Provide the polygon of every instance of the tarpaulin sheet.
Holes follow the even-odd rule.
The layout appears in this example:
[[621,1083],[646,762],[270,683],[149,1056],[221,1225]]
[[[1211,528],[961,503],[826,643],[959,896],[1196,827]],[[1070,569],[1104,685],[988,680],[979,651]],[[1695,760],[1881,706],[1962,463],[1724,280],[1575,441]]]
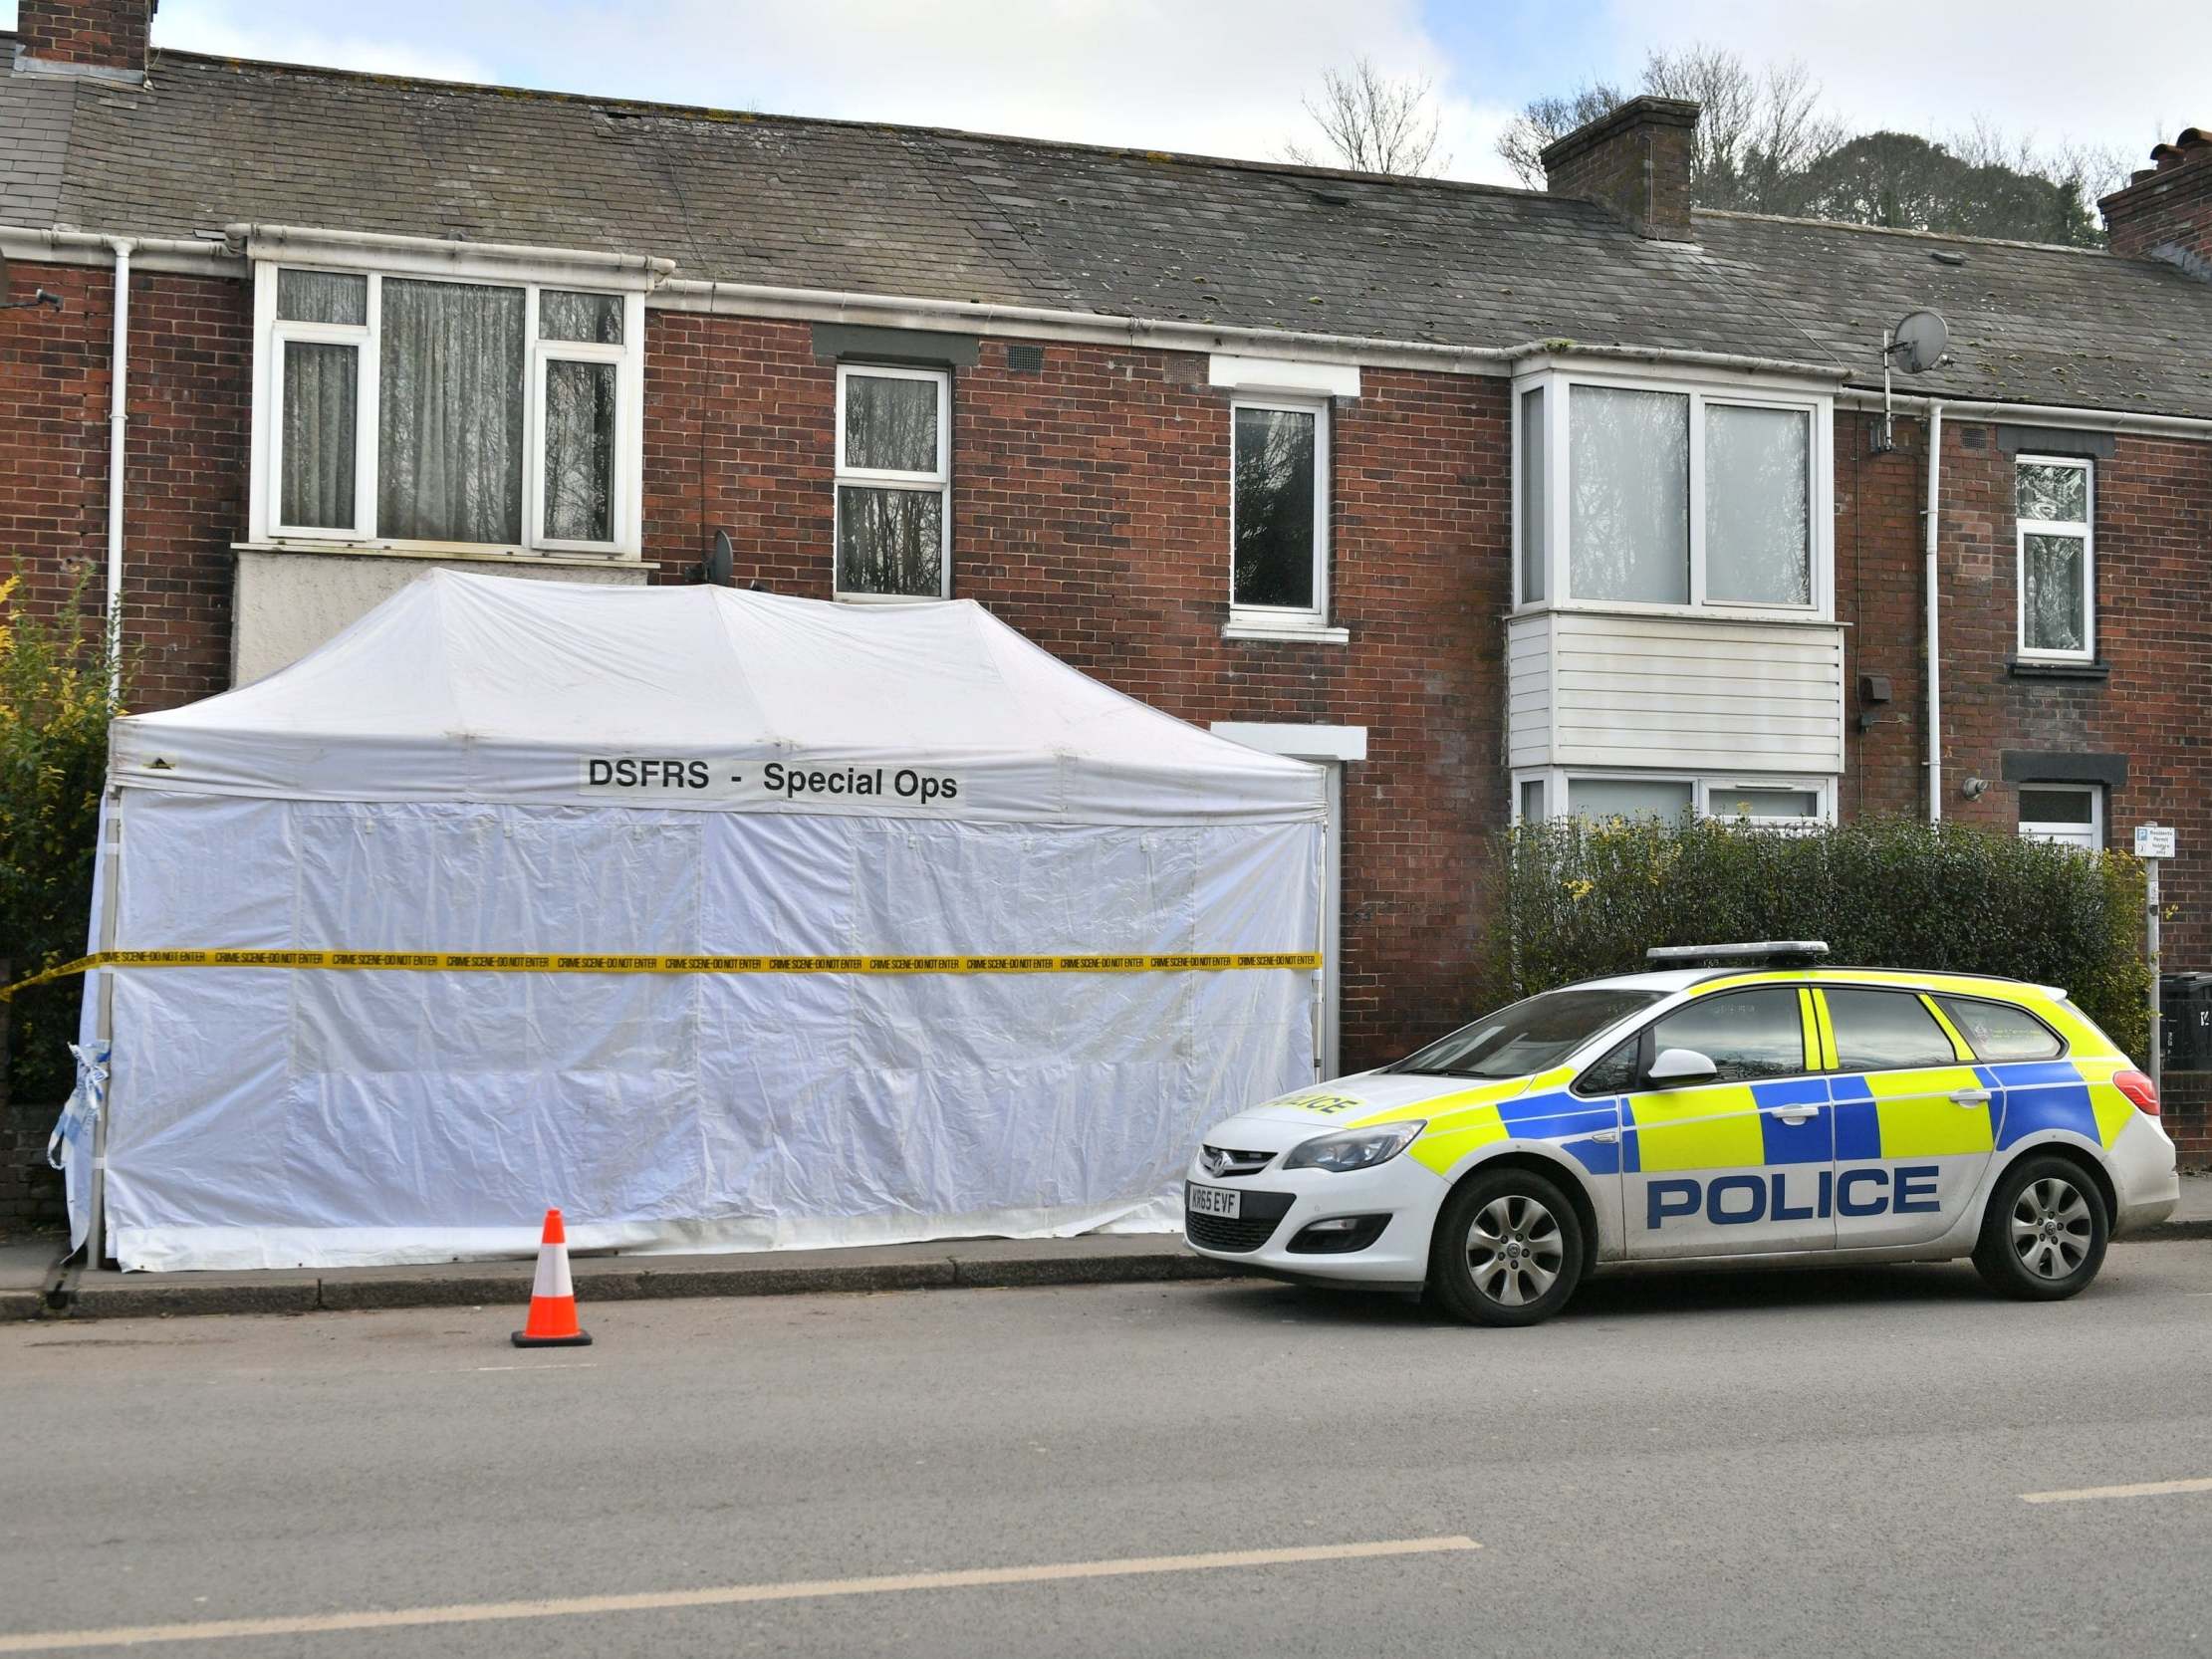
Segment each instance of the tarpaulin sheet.
[[[1142,954],[1312,950],[1319,935],[1324,826],[1321,770],[1229,745],[1086,679],[970,605],[847,607],[706,589],[618,592],[441,575],[421,581],[301,665],[201,705],[118,722],[112,811],[123,825],[114,946],[827,955]],[[115,972],[106,1190],[113,1251],[127,1269],[402,1263],[529,1250],[545,1206],[562,1204],[580,1248],[734,1250],[1175,1226],[1177,1175],[1208,1121],[1314,1078],[1314,973],[1295,971],[997,974],[604,975],[173,968]],[[799,791],[750,789],[770,759],[807,780]],[[658,761],[594,794],[594,762]],[[878,793],[826,788],[880,771]],[[900,797],[901,773],[941,785]]]

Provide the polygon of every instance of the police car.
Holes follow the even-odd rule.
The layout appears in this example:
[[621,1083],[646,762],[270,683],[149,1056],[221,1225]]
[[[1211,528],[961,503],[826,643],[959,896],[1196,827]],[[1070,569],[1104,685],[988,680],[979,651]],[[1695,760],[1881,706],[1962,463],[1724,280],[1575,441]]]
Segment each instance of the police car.
[[1547,991],[1486,1017],[1394,1064],[1249,1108],[1211,1130],[1186,1173],[1185,1236],[1198,1253],[1299,1280],[1426,1292],[1448,1311],[1481,1324],[1530,1324],[1556,1313],[1591,1271],[1655,1262],[1928,1261],[1970,1257],[1995,1291],[2032,1301],[2072,1297],[2096,1277],[2109,1237],[2166,1217],[2179,1200],[2175,1148],[2160,1126],[2155,1086],[2060,990],[1998,978],[1824,967],[1825,944],[1792,942],[1650,951],[1663,968]]

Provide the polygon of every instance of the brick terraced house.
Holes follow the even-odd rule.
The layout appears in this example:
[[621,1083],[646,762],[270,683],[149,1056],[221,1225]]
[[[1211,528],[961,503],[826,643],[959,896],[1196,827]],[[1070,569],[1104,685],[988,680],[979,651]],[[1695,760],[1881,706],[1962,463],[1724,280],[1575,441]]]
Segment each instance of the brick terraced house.
[[[1515,816],[1646,807],[1783,821],[1930,811],[2094,846],[2151,820],[2179,827],[2168,965],[2212,969],[2212,143],[2192,128],[2105,204],[2111,253],[1692,210],[1686,198],[1694,106],[1644,98],[1552,147],[1548,193],[854,122],[788,118],[220,60],[150,47],[148,0],[24,0],[0,70],[0,238],[17,300],[43,288],[61,304],[0,311],[0,527],[47,603],[89,570],[142,660],[139,702],[163,707],[269,673],[431,566],[610,584],[693,582],[718,531],[733,542],[738,584],[855,602],[970,596],[1076,666],[1173,714],[1336,769],[1342,944],[1330,1015],[1346,1067],[1378,1060],[1465,1017],[1488,835]],[[1884,442],[1883,331],[1919,307],[1948,319],[1950,358],[1901,382]]]

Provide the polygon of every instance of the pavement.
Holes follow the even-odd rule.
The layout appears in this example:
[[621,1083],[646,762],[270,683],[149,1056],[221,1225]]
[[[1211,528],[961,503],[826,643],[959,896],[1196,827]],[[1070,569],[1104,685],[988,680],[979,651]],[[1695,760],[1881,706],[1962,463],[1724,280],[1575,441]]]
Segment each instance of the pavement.
[[2202,1558],[2212,1512],[2212,1248],[2120,1243],[2088,1295],[2052,1305],[1993,1300],[1964,1265],[1649,1278],[1595,1284],[1560,1320],[1525,1331],[1463,1329],[1404,1302],[1238,1281],[588,1304],[591,1349],[513,1351],[513,1307],[409,1308],[320,1316],[20,1322],[0,1328],[0,1420],[15,1424],[0,1515],[0,1653],[219,1653],[227,1659],[583,1659],[583,1655],[1217,1656],[1459,1654],[2091,1655],[2198,1652],[2212,1642]]
[[[963,1240],[890,1247],[745,1254],[588,1257],[571,1261],[580,1303],[1161,1281],[1239,1276],[1234,1268],[1193,1255],[1176,1235],[1100,1235],[1045,1241]],[[361,1269],[139,1274],[62,1266],[61,1239],[0,1240],[0,1320],[45,1316],[104,1317],[357,1310],[527,1303],[535,1260]],[[2168,1222],[2130,1237],[2138,1243],[2212,1239],[2212,1175],[2185,1174],[2180,1205]]]

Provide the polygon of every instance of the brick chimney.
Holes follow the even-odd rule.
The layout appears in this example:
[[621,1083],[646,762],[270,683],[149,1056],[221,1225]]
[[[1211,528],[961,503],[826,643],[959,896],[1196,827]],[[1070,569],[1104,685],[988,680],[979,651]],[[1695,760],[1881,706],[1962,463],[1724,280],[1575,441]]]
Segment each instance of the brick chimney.
[[1541,152],[1549,193],[1587,198],[1610,209],[1642,237],[1683,242],[1694,240],[1690,219],[1691,161],[1700,107],[1696,102],[1640,96],[1553,142]]
[[147,67],[149,24],[158,0],[18,0],[14,69],[18,71],[73,74],[136,83],[143,81]]
[[2154,167],[2136,172],[2127,185],[2098,201],[2112,253],[2166,259],[2203,280],[2212,281],[2212,135],[2197,126],[2184,129],[2173,143],[2160,143],[2150,152]]

